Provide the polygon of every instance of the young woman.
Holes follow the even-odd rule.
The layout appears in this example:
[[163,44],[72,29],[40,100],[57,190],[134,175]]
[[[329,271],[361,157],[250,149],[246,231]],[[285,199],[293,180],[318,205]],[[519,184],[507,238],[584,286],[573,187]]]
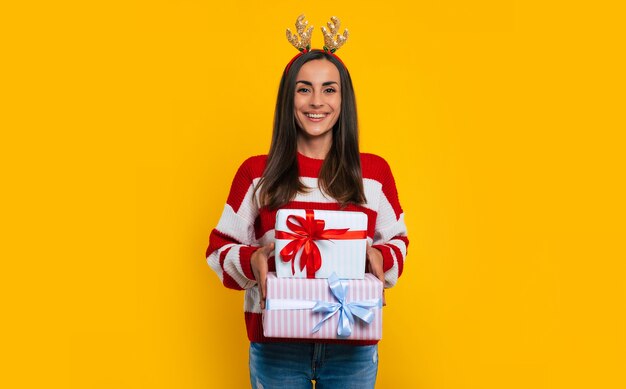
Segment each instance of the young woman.
[[377,371],[377,341],[329,340],[312,343],[302,339],[266,338],[263,334],[261,313],[264,308],[266,273],[275,270],[273,259],[275,214],[279,208],[361,211],[368,215],[368,230],[367,270],[381,279],[386,287],[393,287],[402,272],[408,243],[403,215],[391,170],[382,158],[372,154],[359,153],[355,97],[350,75],[341,61],[329,51],[311,50],[300,54],[288,65],[281,79],[276,106],[272,142],[268,155],[254,156],[243,162],[235,176],[221,219],[211,234],[206,259],[226,287],[245,290],[245,319],[250,346],[250,375],[252,388],[311,388],[314,379],[318,388],[374,388]]

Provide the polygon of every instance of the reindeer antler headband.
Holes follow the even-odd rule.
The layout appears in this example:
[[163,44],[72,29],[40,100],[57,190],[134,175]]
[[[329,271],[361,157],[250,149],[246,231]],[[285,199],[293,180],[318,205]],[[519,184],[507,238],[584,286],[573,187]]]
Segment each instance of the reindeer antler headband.
[[[286,31],[287,40],[300,52],[290,60],[285,69],[285,73],[288,72],[293,62],[302,55],[311,51],[311,34],[314,26],[310,26],[307,30],[308,21],[306,21],[304,15],[300,15],[297,19],[295,25],[298,36],[292,33],[289,27]],[[340,21],[337,17],[333,16],[327,24],[328,30],[324,27],[320,27],[324,36],[324,43],[323,50],[337,58],[343,64],[340,58],[334,54],[348,39],[348,29],[344,30],[343,34],[337,34],[340,26]]]

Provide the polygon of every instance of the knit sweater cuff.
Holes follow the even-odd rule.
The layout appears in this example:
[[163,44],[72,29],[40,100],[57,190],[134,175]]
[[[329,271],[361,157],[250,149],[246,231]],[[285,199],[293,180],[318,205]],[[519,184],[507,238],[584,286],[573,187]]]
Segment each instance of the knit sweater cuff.
[[383,271],[385,272],[392,268],[394,264],[394,259],[391,250],[388,246],[381,244],[377,244],[379,245],[373,245],[372,247],[377,249],[382,253],[383,259]]
[[260,247],[250,246],[242,246],[239,251],[239,257],[240,263],[243,273],[245,277],[252,281],[256,280],[252,271],[251,264],[251,255]]

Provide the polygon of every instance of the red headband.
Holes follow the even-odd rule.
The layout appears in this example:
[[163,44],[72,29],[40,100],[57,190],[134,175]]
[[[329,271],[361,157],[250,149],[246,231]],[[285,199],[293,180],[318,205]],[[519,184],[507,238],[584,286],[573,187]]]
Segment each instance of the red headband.
[[[304,50],[295,55],[289,62],[286,66],[284,71],[286,75],[288,73],[290,68],[295,60],[300,57],[304,54],[310,52],[310,50],[306,49],[304,49]],[[331,55],[341,63],[344,67],[345,68],[346,67],[342,60],[333,52],[324,47],[324,52]]]

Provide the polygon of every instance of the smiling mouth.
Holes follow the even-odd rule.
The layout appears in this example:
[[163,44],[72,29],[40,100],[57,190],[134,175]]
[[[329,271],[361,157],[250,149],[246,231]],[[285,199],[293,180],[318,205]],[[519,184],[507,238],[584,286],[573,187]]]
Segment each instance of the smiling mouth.
[[318,113],[308,113],[304,114],[309,118],[314,119],[321,119],[326,117],[327,115],[328,114]]

